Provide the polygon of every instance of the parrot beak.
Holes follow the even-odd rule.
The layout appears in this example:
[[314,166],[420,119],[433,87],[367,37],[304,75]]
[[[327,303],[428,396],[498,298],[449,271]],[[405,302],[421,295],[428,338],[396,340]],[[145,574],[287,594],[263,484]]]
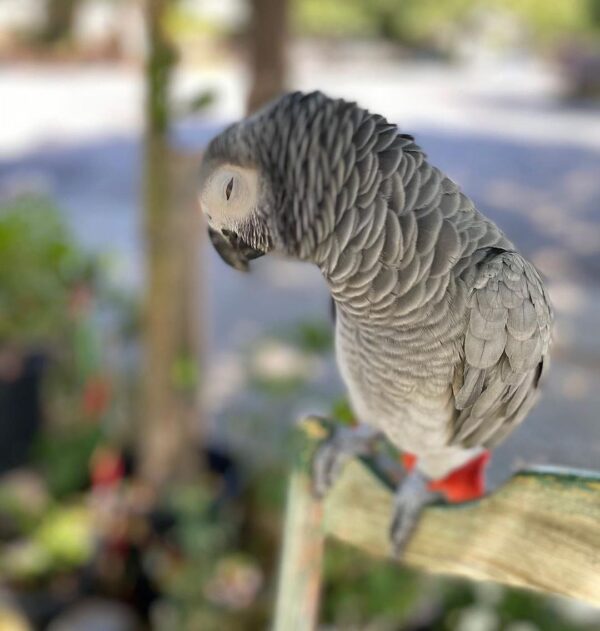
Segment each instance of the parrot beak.
[[266,253],[251,247],[245,242],[234,232],[224,229],[222,233],[209,227],[208,230],[210,240],[223,261],[237,270],[247,272],[249,268],[249,261],[264,255]]

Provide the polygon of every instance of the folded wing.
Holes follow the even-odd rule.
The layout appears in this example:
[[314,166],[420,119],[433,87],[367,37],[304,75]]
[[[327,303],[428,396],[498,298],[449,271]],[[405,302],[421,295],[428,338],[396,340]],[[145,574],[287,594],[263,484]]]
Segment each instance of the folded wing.
[[532,265],[515,252],[500,251],[489,258],[482,264],[469,297],[468,310],[468,326],[464,343],[464,359],[456,374],[454,390],[457,413],[451,429],[451,443],[467,447],[482,446],[490,448],[502,441],[526,415],[535,402],[541,377],[548,363],[552,312],[548,298],[538,274]]

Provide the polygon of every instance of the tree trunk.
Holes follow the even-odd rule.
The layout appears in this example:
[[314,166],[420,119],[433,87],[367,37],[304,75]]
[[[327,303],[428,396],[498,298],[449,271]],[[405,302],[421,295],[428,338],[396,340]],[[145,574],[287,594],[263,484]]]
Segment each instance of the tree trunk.
[[146,253],[146,291],[144,309],[143,340],[144,357],[142,375],[143,414],[139,435],[140,473],[149,481],[160,486],[171,480],[192,475],[197,463],[197,438],[195,428],[199,425],[197,398],[197,375],[194,370],[199,354],[199,339],[195,331],[198,325],[197,262],[197,243],[194,216],[195,201],[190,176],[194,158],[178,156],[170,149],[168,136],[170,116],[168,101],[171,72],[176,56],[164,29],[164,17],[171,0],[147,0],[147,21],[149,48],[146,72],[147,84],[145,141],[144,190]]
[[289,4],[288,0],[251,0],[252,17],[249,35],[249,49],[251,72],[251,90],[248,98],[247,109],[249,113],[254,111],[283,92],[285,88],[287,69],[287,61],[286,48],[288,36],[288,14]]
[[49,43],[55,43],[67,39],[71,34],[76,8],[78,0],[47,0],[46,11],[46,20],[42,34],[43,40]]

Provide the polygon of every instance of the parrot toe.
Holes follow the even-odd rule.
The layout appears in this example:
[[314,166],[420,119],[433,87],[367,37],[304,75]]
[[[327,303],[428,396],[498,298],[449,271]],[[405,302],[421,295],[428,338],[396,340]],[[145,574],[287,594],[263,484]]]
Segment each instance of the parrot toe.
[[390,537],[392,552],[395,557],[401,556],[418,522],[422,510],[429,504],[437,500],[439,495],[429,489],[429,480],[421,473],[415,470],[410,472],[403,480],[397,489],[394,499],[393,516],[390,528]]
[[323,498],[335,482],[342,470],[345,463],[354,456],[367,455],[372,451],[375,439],[379,437],[379,433],[365,426],[359,426],[355,428],[341,427],[336,428],[328,439],[322,442],[316,451],[313,459],[312,468],[313,491],[316,497]]
[[336,445],[327,440],[318,448],[313,461],[313,489],[314,493],[317,498],[323,498],[331,487],[341,471],[345,463],[351,456],[336,447]]

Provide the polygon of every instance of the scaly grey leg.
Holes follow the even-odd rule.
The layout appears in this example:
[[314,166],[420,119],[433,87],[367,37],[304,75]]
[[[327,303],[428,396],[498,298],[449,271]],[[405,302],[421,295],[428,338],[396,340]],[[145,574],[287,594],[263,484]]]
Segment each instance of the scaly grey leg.
[[394,499],[394,512],[390,530],[390,539],[394,556],[400,557],[417,524],[422,511],[428,505],[440,499],[440,495],[428,489],[429,481],[426,476],[416,469],[406,475],[398,487]]

